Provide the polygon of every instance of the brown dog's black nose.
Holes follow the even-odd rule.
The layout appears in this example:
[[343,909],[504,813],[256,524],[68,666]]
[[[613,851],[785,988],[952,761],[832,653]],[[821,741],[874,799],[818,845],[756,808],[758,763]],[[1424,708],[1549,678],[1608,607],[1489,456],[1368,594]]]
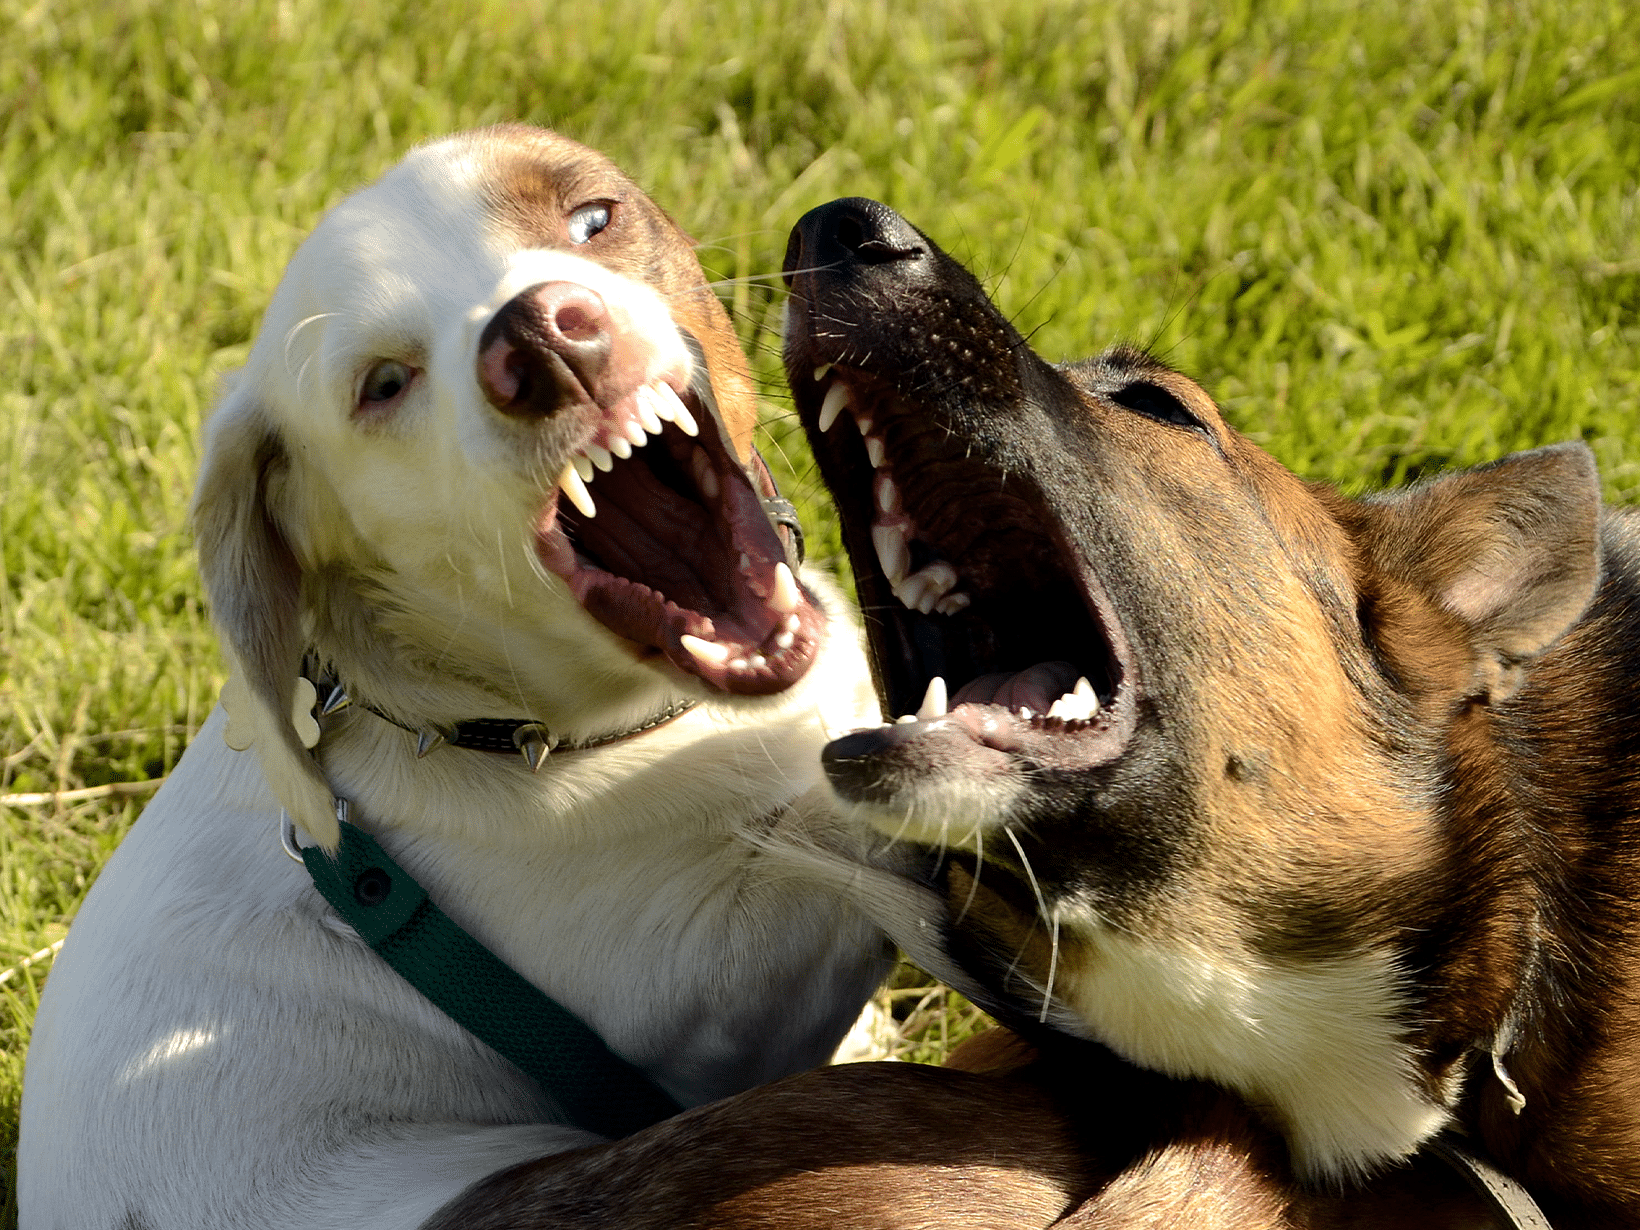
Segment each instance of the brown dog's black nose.
[[609,313],[602,298],[590,289],[569,281],[541,283],[518,294],[492,317],[479,339],[476,376],[485,398],[501,412],[522,417],[545,417],[563,404],[591,400],[609,362],[612,346]]
[[895,211],[877,201],[866,198],[843,198],[813,209],[799,219],[790,236],[783,268],[786,285],[791,288],[794,275],[801,271],[840,270],[852,265],[880,265],[897,262],[923,262],[929,251],[925,238]]

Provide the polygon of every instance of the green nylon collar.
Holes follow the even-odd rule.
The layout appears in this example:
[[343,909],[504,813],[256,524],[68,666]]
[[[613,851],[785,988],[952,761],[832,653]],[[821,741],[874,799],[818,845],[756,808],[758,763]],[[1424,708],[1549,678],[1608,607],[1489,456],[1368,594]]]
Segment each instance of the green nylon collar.
[[680,1106],[645,1073],[612,1051],[592,1028],[526,980],[459,927],[432,902],[423,888],[388,856],[368,833],[341,819],[341,842],[334,858],[315,845],[301,849],[302,860],[321,895],[393,969],[447,1015],[536,1081],[572,1124],[611,1138],[625,1137],[679,1112]]

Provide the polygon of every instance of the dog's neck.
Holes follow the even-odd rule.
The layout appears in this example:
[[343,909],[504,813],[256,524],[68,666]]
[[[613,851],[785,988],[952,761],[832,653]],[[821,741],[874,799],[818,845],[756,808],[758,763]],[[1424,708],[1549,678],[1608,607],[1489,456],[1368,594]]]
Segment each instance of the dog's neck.
[[[1459,1116],[1491,1153],[1536,1190],[1559,1193],[1577,1206],[1620,1210],[1612,1224],[1630,1224],[1640,1200],[1640,1076],[1633,1040],[1640,1035],[1640,972],[1633,957],[1640,940],[1640,909],[1633,886],[1640,873],[1640,856],[1631,833],[1639,817],[1631,772],[1640,759],[1640,738],[1628,716],[1640,708],[1640,681],[1623,659],[1640,639],[1640,551],[1607,549],[1604,590],[1582,624],[1534,667],[1523,693],[1494,713],[1478,712],[1472,720],[1494,724],[1488,739],[1454,739],[1455,781],[1472,783],[1451,839],[1468,849],[1476,870],[1463,920],[1484,958],[1451,959],[1443,993],[1455,1003],[1482,997],[1478,989],[1501,978],[1512,984],[1502,1025],[1515,1024],[1496,1057],[1509,1081],[1497,1078],[1493,1055],[1475,1054]],[[1598,1176],[1599,1190],[1571,1191],[1566,1176]],[[1489,751],[1501,742],[1518,751],[1512,769]],[[1601,696],[1597,713],[1587,704],[1591,692]]]

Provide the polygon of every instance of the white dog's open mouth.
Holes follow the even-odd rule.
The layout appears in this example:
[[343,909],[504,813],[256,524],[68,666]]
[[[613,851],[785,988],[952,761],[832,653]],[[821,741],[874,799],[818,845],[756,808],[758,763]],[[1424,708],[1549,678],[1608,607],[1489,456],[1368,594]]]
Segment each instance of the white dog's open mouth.
[[537,523],[537,552],[547,568],[566,580],[579,603],[606,627],[719,690],[742,694],[776,693],[801,679],[818,651],[825,620],[794,577],[783,546],[745,469],[736,458],[703,376],[681,392],[662,380],[648,384],[600,411]]

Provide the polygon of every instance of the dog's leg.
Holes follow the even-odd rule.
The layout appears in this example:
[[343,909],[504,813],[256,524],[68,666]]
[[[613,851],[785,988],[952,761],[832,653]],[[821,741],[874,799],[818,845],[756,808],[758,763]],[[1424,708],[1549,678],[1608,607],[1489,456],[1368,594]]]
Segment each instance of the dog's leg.
[[621,1142],[527,1163],[484,1180],[441,1211],[423,1230],[572,1230],[621,1226],[625,1230],[737,1230],[778,1225],[784,1230],[890,1230],[937,1225],[958,1230],[1031,1230],[1053,1224],[1092,1190],[1077,1136],[1046,1093],[1025,1082],[912,1064],[862,1063],[819,1069],[689,1112]]

